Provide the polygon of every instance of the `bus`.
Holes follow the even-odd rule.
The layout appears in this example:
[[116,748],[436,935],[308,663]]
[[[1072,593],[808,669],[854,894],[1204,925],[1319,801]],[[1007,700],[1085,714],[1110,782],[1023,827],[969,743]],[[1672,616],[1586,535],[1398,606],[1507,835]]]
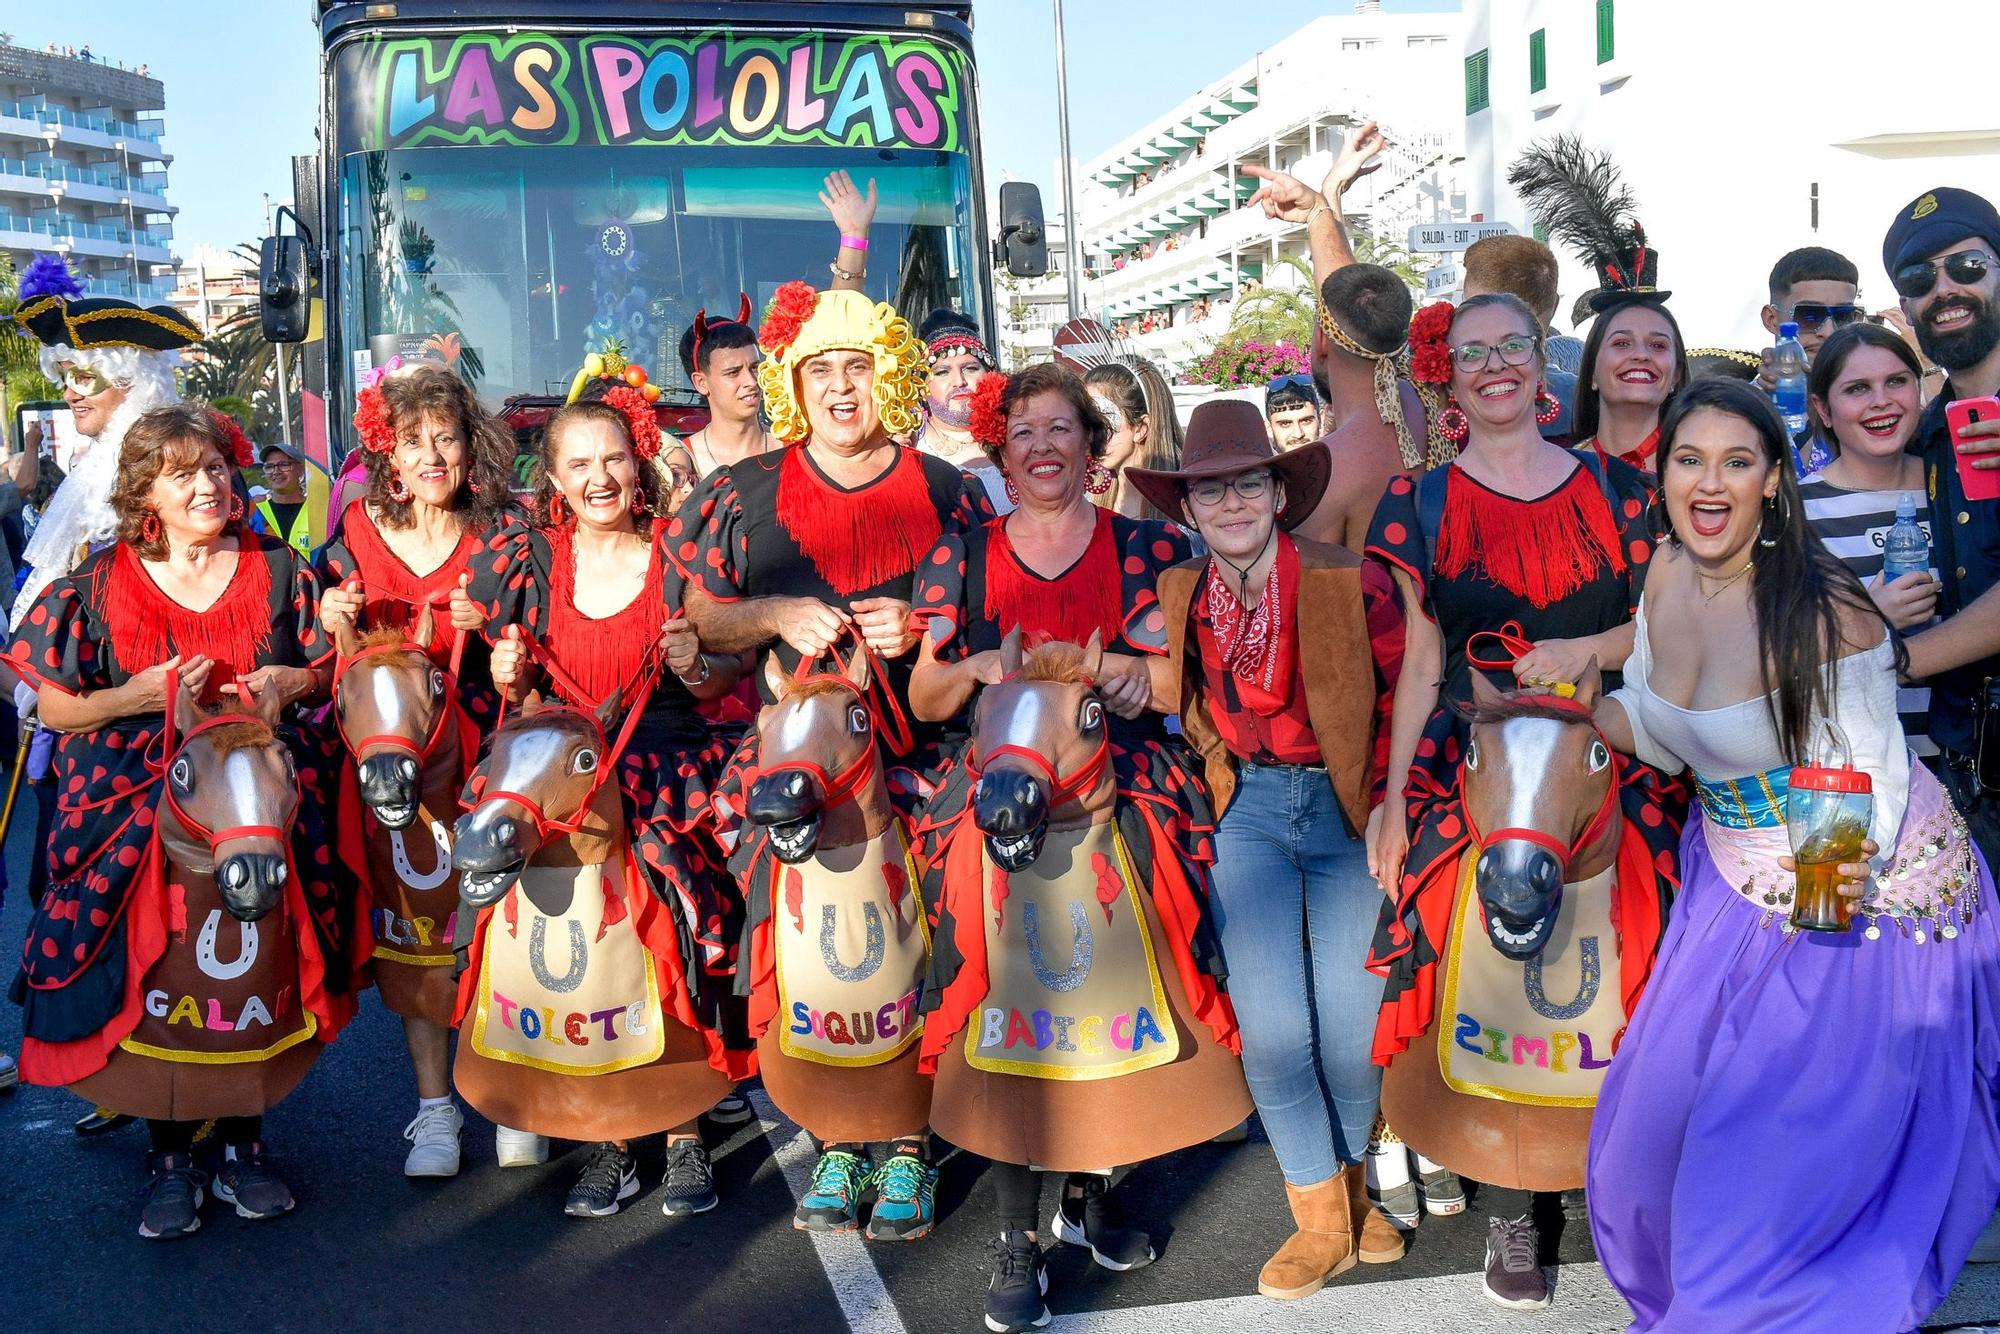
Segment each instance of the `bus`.
[[265,335],[276,344],[312,340],[301,358],[308,447],[331,467],[351,448],[354,395],[370,370],[421,359],[449,366],[525,437],[561,399],[583,359],[613,342],[662,387],[661,420],[682,433],[700,425],[699,404],[679,362],[678,343],[698,311],[734,316],[744,295],[758,312],[788,279],[826,286],[838,237],[818,196],[824,176],[838,168],[879,193],[865,290],[916,322],[937,306],[960,310],[992,334],[994,257],[1024,276],[1045,270],[1039,199],[1032,186],[1003,186],[1003,241],[989,248],[979,150],[971,3],[915,4],[900,0],[738,0],[728,4],[638,0],[400,0],[393,4],[314,0],[322,50],[319,154],[294,162],[295,204],[263,247],[261,281]]

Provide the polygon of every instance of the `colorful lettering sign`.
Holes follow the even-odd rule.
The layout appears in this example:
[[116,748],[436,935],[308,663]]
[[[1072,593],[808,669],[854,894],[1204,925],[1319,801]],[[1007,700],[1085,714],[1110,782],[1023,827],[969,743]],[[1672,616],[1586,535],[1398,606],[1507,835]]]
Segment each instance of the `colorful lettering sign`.
[[777,37],[710,31],[676,36],[481,34],[364,40],[341,53],[343,151],[443,145],[518,146],[755,146],[771,144],[965,151],[969,80],[965,55],[932,39],[812,34]]

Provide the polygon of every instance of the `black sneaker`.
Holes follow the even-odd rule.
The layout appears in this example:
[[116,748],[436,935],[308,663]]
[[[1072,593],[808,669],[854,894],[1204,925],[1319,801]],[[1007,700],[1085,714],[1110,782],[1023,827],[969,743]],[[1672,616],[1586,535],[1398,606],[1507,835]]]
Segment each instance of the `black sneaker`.
[[640,1187],[634,1156],[608,1143],[600,1143],[590,1149],[583,1173],[568,1194],[564,1212],[571,1217],[607,1217],[617,1214],[622,1202],[638,1193]]
[[213,1181],[213,1191],[217,1198],[234,1204],[237,1215],[245,1219],[260,1220],[283,1216],[295,1208],[295,1200],[289,1188],[270,1166],[261,1141],[231,1147],[235,1156],[225,1155]]
[[81,1137],[91,1137],[107,1133],[132,1124],[137,1119],[130,1115],[116,1112],[104,1107],[96,1107],[73,1123],[74,1133]]
[[706,1115],[710,1121],[718,1125],[736,1125],[749,1121],[753,1116],[753,1109],[748,1099],[737,1091],[727,1094],[712,1107]]
[[1546,1309],[1552,1299],[1538,1260],[1539,1239],[1537,1229],[1529,1217],[1514,1220],[1490,1219],[1483,1288],[1486,1296],[1497,1305],[1511,1310],[1534,1311]]
[[145,1239],[171,1239],[187,1235],[199,1229],[201,1223],[199,1211],[204,1201],[203,1185],[207,1175],[194,1168],[191,1155],[180,1153],[156,1153],[148,1155],[149,1182],[144,1190],[145,1200],[138,1233]]
[[1122,1213],[1116,1200],[1109,1196],[1107,1179],[1095,1174],[1077,1174],[1066,1179],[1051,1230],[1059,1242],[1088,1248],[1096,1265],[1119,1272],[1144,1267],[1156,1258],[1147,1233],[1124,1226]]
[[719,1202],[715,1189],[711,1163],[705,1146],[698,1138],[669,1141],[662,1213],[669,1217],[694,1215],[716,1208]]
[[1038,1246],[1025,1232],[1016,1230],[1001,1234],[991,1245],[991,1275],[985,1305],[984,1325],[992,1334],[1019,1334],[1049,1325],[1051,1318],[1044,1299],[1049,1284]]

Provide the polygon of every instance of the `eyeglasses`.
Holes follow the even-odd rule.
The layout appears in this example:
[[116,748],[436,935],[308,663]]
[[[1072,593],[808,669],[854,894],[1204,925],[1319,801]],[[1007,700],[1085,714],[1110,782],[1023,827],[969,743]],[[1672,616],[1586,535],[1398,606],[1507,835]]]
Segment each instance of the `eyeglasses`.
[[1830,321],[1837,326],[1846,326],[1865,318],[1867,313],[1859,304],[1849,303],[1832,304],[1817,302],[1799,302],[1789,308],[1778,306],[1773,308],[1787,321],[1796,323],[1801,330],[1816,329]]
[[1912,299],[1924,297],[1934,291],[1940,270],[1954,283],[1963,287],[1977,286],[1991,272],[1997,261],[1991,256],[1979,250],[1964,250],[1949,254],[1938,260],[1922,260],[1900,267],[1891,278],[1899,295]]
[[265,472],[278,471],[288,471],[298,467],[297,461],[288,456],[273,454],[262,463],[262,467]]
[[98,372],[87,367],[74,365],[62,369],[62,385],[84,397],[94,397],[111,387],[110,381]]
[[1451,349],[1457,366],[1461,371],[1474,372],[1482,369],[1488,364],[1492,354],[1497,352],[1502,365],[1516,368],[1527,363],[1535,352],[1535,340],[1527,335],[1513,335],[1493,344],[1474,342],[1461,344]]
[[1222,503],[1227,491],[1233,490],[1242,499],[1252,501],[1262,498],[1270,491],[1273,479],[1269,471],[1257,470],[1238,474],[1230,478],[1201,481],[1190,485],[1187,492],[1190,498],[1205,506],[1213,506]]

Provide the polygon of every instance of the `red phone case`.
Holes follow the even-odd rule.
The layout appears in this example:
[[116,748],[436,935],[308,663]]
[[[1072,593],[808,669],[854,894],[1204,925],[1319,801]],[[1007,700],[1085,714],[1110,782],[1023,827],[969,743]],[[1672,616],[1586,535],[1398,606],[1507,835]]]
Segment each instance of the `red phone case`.
[[[1959,430],[1976,421],[2000,421],[2000,396],[1957,400],[1947,404],[1946,417],[1949,432],[1954,443],[1954,454],[1963,493],[1968,500],[2000,500],[2000,469],[1976,469],[1970,466],[1972,459],[1958,452],[1955,447]],[[1988,454],[1972,457],[1990,459],[2000,456]]]

